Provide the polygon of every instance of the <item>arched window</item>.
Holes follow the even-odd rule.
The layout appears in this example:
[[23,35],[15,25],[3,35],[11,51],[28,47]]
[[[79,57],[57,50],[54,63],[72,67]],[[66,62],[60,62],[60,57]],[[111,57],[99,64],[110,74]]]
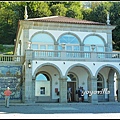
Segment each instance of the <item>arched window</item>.
[[36,80],[42,80],[49,81],[49,78],[46,74],[42,73],[44,74],[41,73],[36,76]]
[[80,49],[80,45],[78,39],[74,36],[70,34],[66,34],[62,36],[61,36],[58,41],[58,42],[59,43],[58,50],[62,50],[61,44],[64,43],[65,43],[65,50],[74,51],[79,51]]
[[68,73],[67,78],[68,78],[67,81],[76,81],[77,78],[75,74],[71,73]]
[[103,87],[104,89],[103,78],[101,74],[98,74],[97,77],[98,78],[97,81],[97,91],[102,91]]
[[[35,87],[35,96],[50,96],[50,78],[48,74],[46,73],[40,73],[36,76]],[[48,90],[49,90],[49,91],[48,92]]]
[[[87,36],[89,37],[85,38],[84,43],[84,51],[94,51],[92,50],[99,52],[104,52],[105,50],[103,49],[105,49],[103,40],[99,37],[94,35],[90,35],[92,36]],[[94,45],[94,49],[92,49],[92,45]]]
[[32,43],[31,46],[32,49],[41,50],[53,50],[54,48],[54,41],[51,36],[45,33],[41,33],[37,34],[34,36],[33,37],[31,40]]

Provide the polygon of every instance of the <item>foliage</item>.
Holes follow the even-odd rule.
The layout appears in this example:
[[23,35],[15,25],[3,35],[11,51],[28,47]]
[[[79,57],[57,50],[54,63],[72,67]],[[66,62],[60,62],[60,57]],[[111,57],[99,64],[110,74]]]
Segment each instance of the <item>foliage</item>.
[[55,4],[57,5],[52,5],[50,9],[52,13],[53,16],[65,16],[66,14],[67,9],[64,7],[64,4]]
[[106,23],[107,17],[107,12],[111,13],[110,14],[110,21],[111,25],[116,25],[116,27],[113,31],[112,39],[114,44],[113,45],[114,49],[119,50],[120,50],[120,7],[120,2],[114,2],[108,1],[100,2],[91,2],[91,7],[86,9],[85,7],[84,9],[82,2],[78,1],[74,2],[75,1],[66,1],[62,2],[58,1],[28,1],[30,2],[24,1],[16,1],[18,2],[12,1],[3,1],[5,2],[0,2],[0,44],[7,44],[12,45],[14,44],[14,40],[16,37],[16,33],[18,25],[18,21],[24,19],[24,14],[25,6],[27,6],[28,16],[28,18],[34,18],[45,17],[55,15],[57,15],[69,17],[80,19],[82,19],[99,22]]
[[14,47],[9,46],[5,46],[1,44],[0,45],[0,54],[9,55],[13,55]]
[[68,9],[66,13],[66,16],[69,17],[80,19],[83,19],[82,10],[82,4],[79,2],[74,2],[70,4]]

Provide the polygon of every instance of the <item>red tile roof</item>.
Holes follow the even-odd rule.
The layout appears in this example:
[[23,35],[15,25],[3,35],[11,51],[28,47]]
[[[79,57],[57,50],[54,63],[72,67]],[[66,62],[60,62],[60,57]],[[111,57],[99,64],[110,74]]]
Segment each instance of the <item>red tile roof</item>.
[[43,22],[50,22],[63,23],[77,24],[83,24],[96,25],[107,25],[105,23],[101,23],[97,22],[84,20],[80,20],[73,18],[66,17],[60,16],[49,16],[51,17],[46,17],[38,18],[26,19],[30,21]]

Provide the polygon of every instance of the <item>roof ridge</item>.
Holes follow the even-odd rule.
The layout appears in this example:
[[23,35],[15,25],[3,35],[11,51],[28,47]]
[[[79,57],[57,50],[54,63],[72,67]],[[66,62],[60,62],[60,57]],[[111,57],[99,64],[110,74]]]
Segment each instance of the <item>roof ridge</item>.
[[44,22],[42,21],[47,22],[59,22],[64,23],[62,22],[66,23],[70,23],[83,24],[92,24],[96,25],[94,24],[101,25],[107,25],[105,23],[95,22],[96,21],[83,20],[75,18],[63,16],[48,16],[48,17],[34,18],[27,19],[27,20],[34,21],[39,21],[40,23],[40,21]]

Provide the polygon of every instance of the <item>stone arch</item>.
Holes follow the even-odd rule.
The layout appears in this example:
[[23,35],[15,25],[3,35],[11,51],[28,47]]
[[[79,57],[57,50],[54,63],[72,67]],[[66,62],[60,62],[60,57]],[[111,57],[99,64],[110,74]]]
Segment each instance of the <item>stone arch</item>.
[[37,35],[38,34],[42,34],[40,33],[48,34],[53,40],[55,45],[57,43],[55,37],[50,33],[46,31],[40,31],[35,33],[31,36],[30,41],[31,41],[33,37]]
[[48,72],[44,71],[39,71],[41,72],[37,72],[36,76],[40,74],[41,73],[42,74],[46,74],[50,79],[47,80],[50,81],[52,79],[50,74]]
[[79,64],[75,64],[69,67],[66,72],[65,75],[66,77],[71,68],[76,67],[77,66],[82,67],[86,69],[88,74],[91,76],[93,76],[93,74],[91,70],[85,65],[81,64],[77,63]]
[[79,43],[80,46],[81,44],[81,39],[74,33],[70,32],[66,32],[62,34],[58,37],[57,42],[58,44],[58,41],[60,38],[61,37],[64,35],[68,35],[66,34],[72,35],[78,39]]
[[90,36],[96,36],[102,39],[103,42],[106,47],[106,41],[105,40],[101,35],[97,34],[93,33],[95,34],[90,34],[86,36],[85,37],[83,40],[83,45],[85,40],[85,39],[89,37]]
[[97,75],[101,69],[105,67],[109,67],[114,69],[118,75],[120,75],[120,71],[116,66],[109,64],[104,64],[106,65],[101,65],[103,66],[99,67],[95,74],[95,77],[97,77]]
[[42,67],[47,65],[48,66],[49,65],[57,69],[59,73],[60,78],[62,76],[62,72],[59,67],[52,63],[45,63],[43,64],[42,64],[36,68],[36,69],[33,74],[33,78],[35,78],[36,74],[37,74],[39,69]]

